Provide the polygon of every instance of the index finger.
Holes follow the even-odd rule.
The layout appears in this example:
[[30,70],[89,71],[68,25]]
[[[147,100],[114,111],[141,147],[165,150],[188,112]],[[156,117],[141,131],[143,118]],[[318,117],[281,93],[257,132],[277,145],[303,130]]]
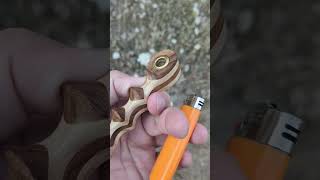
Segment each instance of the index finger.
[[128,96],[128,91],[130,87],[138,87],[144,84],[145,78],[143,77],[133,77],[119,71],[113,70],[110,74],[110,104],[113,105],[117,102],[122,98],[127,98]]

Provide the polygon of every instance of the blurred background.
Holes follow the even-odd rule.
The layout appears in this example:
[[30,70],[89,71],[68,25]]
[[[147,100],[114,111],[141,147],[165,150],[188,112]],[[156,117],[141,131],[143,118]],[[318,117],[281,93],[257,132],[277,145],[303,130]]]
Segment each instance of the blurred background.
[[284,0],[223,0],[222,4],[224,16],[228,27],[228,38],[221,56],[220,63],[213,67],[213,72],[215,77],[212,81],[214,88],[214,110],[212,114],[214,121],[213,137],[214,145],[217,149],[224,149],[227,140],[233,132],[236,123],[242,120],[250,105],[257,102],[272,101],[278,104],[281,110],[292,113],[306,121],[306,126],[298,141],[290,162],[286,180],[316,180],[320,179],[318,164],[320,160],[319,130],[320,126],[320,83],[319,79],[320,71],[320,26],[319,22],[320,14],[320,2],[311,0],[300,1]]
[[58,41],[73,47],[80,47],[85,48],[90,47],[103,48],[108,46],[109,30],[106,21],[107,17],[109,17],[109,5],[106,0],[30,0],[0,0],[0,30],[10,27],[18,27],[26,28],[35,32],[37,32]]
[[[181,1],[165,0],[160,1],[154,0],[111,0],[111,12],[110,16],[111,24],[111,58],[110,62],[111,68],[137,76],[144,76],[147,64],[151,56],[155,53],[164,49],[170,49],[175,50],[182,66],[182,75],[179,80],[169,91],[175,106],[180,106],[183,102],[187,95],[195,93],[206,98],[206,106],[202,113],[200,122],[208,128],[210,127],[210,57],[209,53],[210,43],[210,23],[209,10],[210,4],[209,0],[185,0]],[[176,174],[175,179],[180,180],[195,180],[193,179],[205,180],[209,179],[210,143],[203,145],[190,145],[189,147],[193,154],[193,164],[191,168],[181,170]]]

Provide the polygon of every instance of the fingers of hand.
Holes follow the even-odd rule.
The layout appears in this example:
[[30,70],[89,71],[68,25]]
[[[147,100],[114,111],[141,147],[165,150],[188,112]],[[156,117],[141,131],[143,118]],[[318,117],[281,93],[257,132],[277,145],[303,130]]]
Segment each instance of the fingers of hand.
[[166,108],[170,106],[170,101],[171,103],[170,96],[165,92],[157,92],[153,93],[149,96],[147,104],[148,108],[148,111],[153,115],[160,115]]
[[[176,108],[170,107],[170,98],[168,94],[163,92],[156,92],[151,95],[148,99],[148,109],[150,113],[144,114],[142,121],[144,127],[147,133],[151,136],[157,136],[163,134],[169,134],[174,136],[178,138],[182,138],[185,137],[188,131],[188,122],[184,114],[180,110]],[[206,128],[202,124],[198,124],[195,128],[194,132],[191,138],[191,142],[195,144],[202,144],[206,142],[208,137],[208,133]]]
[[196,144],[203,144],[207,142],[208,138],[208,133],[207,128],[203,125],[198,123],[195,128],[190,140],[191,143]]
[[188,150],[186,151],[185,152],[180,162],[179,167],[182,168],[190,167],[192,164],[192,153]]
[[186,136],[189,128],[188,122],[186,118],[182,112],[178,109],[173,107],[168,107],[162,112],[160,116],[154,116],[148,113],[143,116],[142,121],[144,127],[147,133],[152,136],[156,136],[162,134],[167,134],[172,135],[178,138],[182,138]]
[[143,77],[133,77],[119,71],[114,70],[110,72],[110,104],[112,105],[114,104],[122,98],[127,98],[128,96],[128,91],[130,87],[138,87],[142,86],[145,80],[145,78]]

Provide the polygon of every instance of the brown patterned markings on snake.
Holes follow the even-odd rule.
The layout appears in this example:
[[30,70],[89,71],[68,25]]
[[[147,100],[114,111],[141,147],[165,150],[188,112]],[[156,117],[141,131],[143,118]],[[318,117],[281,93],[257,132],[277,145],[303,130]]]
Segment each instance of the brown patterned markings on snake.
[[145,104],[143,105],[142,105],[135,109],[132,113],[129,120],[129,124],[121,127],[115,131],[110,140],[110,146],[113,146],[116,138],[119,133],[124,130],[128,128],[132,127],[133,121],[136,114],[137,113],[141,110],[144,109],[148,108],[147,107],[147,105]]
[[129,89],[129,99],[132,100],[137,100],[144,99],[144,92],[143,88],[139,87],[132,87],[130,88]]
[[[134,110],[127,110],[130,114],[125,117],[126,109],[122,108],[116,108],[112,110],[112,122],[123,122],[123,126],[115,126],[118,128],[114,130],[110,137],[110,146],[113,147],[116,142],[118,138],[134,126],[134,122],[137,114],[140,114],[147,111],[147,107],[145,93],[143,88],[150,90],[148,96],[152,93],[167,88],[175,83],[181,73],[180,66],[175,52],[170,50],[163,50],[153,56],[148,64],[147,69],[147,77],[146,84],[149,81],[154,81],[147,87],[133,87],[129,88],[129,99],[127,103],[134,103],[127,107],[131,108],[134,107]],[[144,100],[142,105],[134,104],[136,100]]]
[[124,122],[125,120],[125,109],[122,107],[118,108],[116,108],[112,109],[111,114],[112,112],[112,121],[117,122]]
[[[139,100],[144,98],[144,92],[143,88],[137,87],[133,87],[129,88],[129,99],[133,101],[135,100]],[[113,108],[111,112],[112,114],[112,120],[115,122],[124,122],[125,120],[125,109],[122,107],[118,108]]]
[[107,110],[109,101],[108,99],[108,95],[106,92],[106,87],[102,83],[98,82],[68,82],[62,86],[63,95],[64,103],[64,119],[68,124],[72,124],[85,122],[92,121],[98,121],[105,120],[108,114]]
[[178,74],[179,76],[180,69],[180,65],[179,67],[172,77],[171,77],[165,82],[158,86],[153,89],[151,93],[152,93],[156,92],[160,90],[164,87],[168,85],[170,83],[176,78],[177,78]]

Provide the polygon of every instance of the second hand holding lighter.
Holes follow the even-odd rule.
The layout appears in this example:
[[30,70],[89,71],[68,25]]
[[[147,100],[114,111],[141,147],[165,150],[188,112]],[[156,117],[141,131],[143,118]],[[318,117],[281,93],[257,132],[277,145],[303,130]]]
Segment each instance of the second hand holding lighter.
[[204,104],[204,99],[200,97],[196,96],[189,96],[181,107],[181,111],[185,114],[189,124],[189,129],[187,134],[185,138],[179,139],[173,136],[169,135],[165,141],[163,146],[152,170],[150,176],[150,180],[171,180],[174,175],[179,164],[181,160],[195,128],[197,123],[200,116],[200,112]]

